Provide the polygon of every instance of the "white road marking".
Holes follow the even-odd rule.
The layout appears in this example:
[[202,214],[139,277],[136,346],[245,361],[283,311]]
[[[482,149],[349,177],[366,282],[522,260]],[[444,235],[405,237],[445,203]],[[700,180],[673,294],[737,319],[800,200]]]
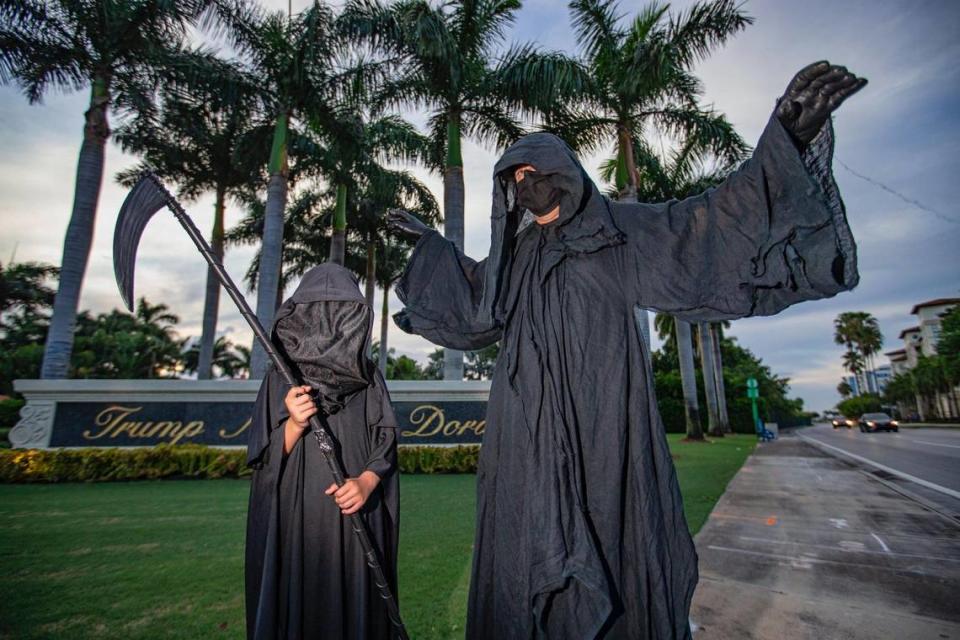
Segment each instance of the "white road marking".
[[857,541],[843,540],[838,543],[839,547],[845,551],[864,551],[865,547],[864,543]]
[[828,444],[817,439],[797,434],[797,436],[802,440],[813,443],[817,446],[821,446],[838,452],[848,457],[867,464],[892,474],[896,476],[945,494],[960,500],[960,492],[934,483],[890,467],[861,456],[854,454],[835,446]]
[[[876,551],[869,549],[861,542],[855,542],[851,540],[841,540],[837,545],[844,551],[855,551],[859,553],[867,553],[875,555],[889,555],[898,558],[916,558],[922,560],[933,560],[937,562],[960,562],[960,555],[954,556],[928,556],[921,553],[898,553],[894,551]],[[828,551],[837,551],[837,547],[829,544],[817,544],[813,542],[795,542],[791,540],[773,540],[769,538],[759,538],[752,536],[737,536],[742,540],[749,542],[760,542],[766,544],[787,544],[824,549]]]
[[941,443],[927,441],[921,440],[911,439],[912,442],[914,442],[931,445],[936,446],[940,446],[947,447],[956,448],[960,449],[960,445],[956,445]]
[[885,543],[879,536],[872,532],[871,531],[871,536],[878,542],[886,553],[890,553],[890,549]]
[[835,519],[832,518],[828,520],[835,528],[840,529],[844,529],[849,527],[848,523],[846,519]]
[[[876,555],[889,555],[895,557],[911,558],[941,562],[947,562],[960,563],[960,556],[949,557],[895,552],[885,552],[868,549],[861,543],[855,543],[864,548],[855,550],[855,552]],[[807,547],[819,548],[834,551],[838,550],[836,546],[812,543],[778,540],[749,536],[738,536],[741,540],[777,545],[801,545]],[[839,543],[844,551],[854,551],[853,548],[845,548],[852,545],[852,541],[842,541]]]

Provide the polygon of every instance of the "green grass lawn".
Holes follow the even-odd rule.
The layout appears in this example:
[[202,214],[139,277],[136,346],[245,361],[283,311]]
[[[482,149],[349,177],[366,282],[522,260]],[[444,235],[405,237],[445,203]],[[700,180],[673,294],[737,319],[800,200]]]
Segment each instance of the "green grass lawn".
[[[248,482],[239,480],[203,480],[89,484],[31,485],[0,485],[0,638],[115,639],[141,638],[188,639],[243,637],[242,553]],[[474,520],[474,475],[403,476],[401,486],[400,603],[411,637],[420,640],[463,637]],[[740,435],[705,444],[679,443],[679,436],[670,436],[691,531],[699,530],[720,494],[754,446],[754,437]]]

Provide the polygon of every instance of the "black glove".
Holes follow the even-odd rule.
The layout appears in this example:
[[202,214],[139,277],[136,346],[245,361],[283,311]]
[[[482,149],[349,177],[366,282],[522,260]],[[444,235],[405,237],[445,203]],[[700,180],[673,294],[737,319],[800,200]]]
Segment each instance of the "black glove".
[[806,147],[813,139],[834,110],[847,98],[857,92],[867,84],[867,79],[855,76],[842,66],[831,65],[828,61],[820,61],[806,67],[796,74],[789,84],[783,96],[777,101],[776,114],[781,123],[802,148]]
[[387,211],[387,225],[389,229],[401,237],[410,241],[417,241],[429,228],[413,215],[401,209],[391,209]]
[[413,334],[413,328],[408,316],[406,315],[405,311],[401,310],[392,316],[397,327],[406,333]]

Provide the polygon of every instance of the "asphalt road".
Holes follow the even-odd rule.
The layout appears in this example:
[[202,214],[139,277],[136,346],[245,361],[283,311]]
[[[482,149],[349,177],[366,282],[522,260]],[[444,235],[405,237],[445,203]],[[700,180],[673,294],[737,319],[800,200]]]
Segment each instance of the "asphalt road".
[[866,462],[908,475],[923,481],[929,489],[940,488],[941,492],[960,499],[960,429],[900,429],[899,433],[886,432],[862,433],[856,428],[833,429],[831,425],[827,424],[798,430],[798,435],[810,438],[846,453],[861,457],[860,463]]

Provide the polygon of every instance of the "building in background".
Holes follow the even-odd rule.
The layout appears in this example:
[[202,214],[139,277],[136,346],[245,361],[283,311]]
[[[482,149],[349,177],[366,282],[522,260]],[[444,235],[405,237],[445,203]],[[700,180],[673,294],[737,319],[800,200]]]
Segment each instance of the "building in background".
[[856,396],[866,393],[874,393],[883,394],[887,383],[894,374],[891,365],[883,365],[872,371],[864,371],[859,377],[862,379],[862,383],[867,389],[861,388],[861,380],[858,380],[858,376],[847,376],[844,378],[852,390],[852,395]]
[[[899,335],[904,348],[885,353],[890,361],[888,377],[905,373],[916,367],[920,358],[936,356],[941,329],[942,317],[951,309],[960,304],[960,298],[940,298],[916,304],[910,312],[917,318],[917,325],[902,330]],[[960,386],[947,393],[936,393],[929,396],[916,395],[916,405],[912,407],[899,407],[901,412],[905,415],[915,411],[922,420],[937,418],[956,419],[960,418],[960,409],[957,405],[957,399],[960,395]]]

